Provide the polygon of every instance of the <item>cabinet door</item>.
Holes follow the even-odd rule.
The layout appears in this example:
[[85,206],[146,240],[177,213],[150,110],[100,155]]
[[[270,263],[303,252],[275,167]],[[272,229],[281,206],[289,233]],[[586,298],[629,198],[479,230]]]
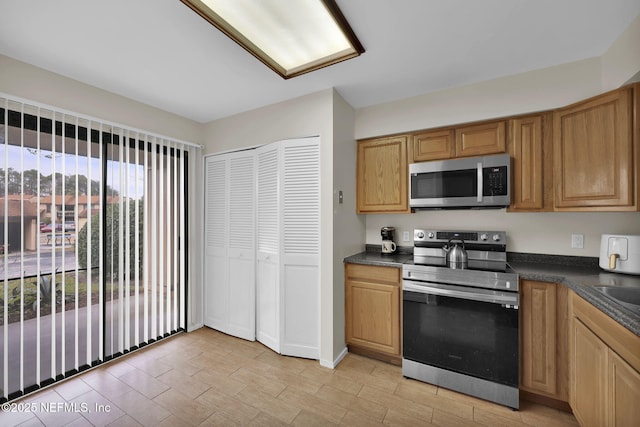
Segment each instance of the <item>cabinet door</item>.
[[407,136],[358,141],[357,158],[357,213],[392,212],[404,213],[409,212],[408,199],[408,174],[407,151]]
[[453,130],[438,130],[420,133],[412,136],[413,152],[413,162],[418,162],[443,159],[447,159],[455,157],[455,151],[454,134]]
[[609,426],[637,426],[640,422],[640,373],[622,359],[614,352],[609,349],[609,387],[608,400]]
[[513,183],[512,202],[509,211],[540,211],[548,207],[545,203],[547,192],[552,191],[551,184],[545,189],[545,169],[548,169],[548,177],[550,181],[552,171],[551,167],[551,153],[544,145],[543,123],[547,117],[539,116],[532,116],[509,120],[509,152],[512,158],[513,174]]
[[552,395],[556,394],[556,380],[557,376],[556,365],[556,290],[558,285],[547,283],[523,280],[521,295],[521,313],[522,317],[521,334],[522,357],[521,376],[521,386],[529,391],[546,393]]
[[608,347],[577,318],[573,318],[572,323],[571,362],[571,388],[570,403],[574,414],[582,426],[606,426],[607,416],[606,412],[608,353]]
[[505,121],[497,121],[495,122],[485,123],[457,128],[455,131],[456,157],[477,156],[491,154],[506,153],[506,146]]
[[395,355],[400,355],[399,320],[400,288],[396,285],[349,280],[346,284],[346,337],[347,343],[355,344],[362,347]]
[[634,202],[632,193],[634,172],[633,167],[631,103],[631,89],[623,89],[603,95],[573,106],[554,112],[554,163],[555,205],[556,209],[586,207],[595,209],[606,207],[626,207],[630,209]]
[[375,352],[366,354],[398,364],[401,353],[400,338],[401,334],[400,321],[401,294],[401,273],[399,268],[353,264],[345,264],[345,314],[346,340],[348,345]]

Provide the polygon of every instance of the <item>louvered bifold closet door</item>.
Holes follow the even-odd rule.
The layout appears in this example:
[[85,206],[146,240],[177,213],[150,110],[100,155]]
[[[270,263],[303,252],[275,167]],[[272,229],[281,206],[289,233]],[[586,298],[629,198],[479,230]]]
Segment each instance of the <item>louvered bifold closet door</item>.
[[254,155],[252,150],[212,156],[206,159],[205,184],[206,195],[205,220],[206,235],[205,266],[205,293],[206,297],[205,324],[228,334],[249,340],[255,340],[255,176]]
[[205,169],[205,192],[206,196],[205,209],[205,273],[204,282],[206,303],[204,325],[220,330],[226,329],[228,301],[228,289],[226,285],[228,281],[227,266],[227,209],[227,159],[221,156],[215,156],[206,158]]
[[280,352],[279,315],[279,264],[280,230],[279,226],[280,210],[278,199],[279,167],[279,144],[272,144],[256,149],[257,202],[256,211],[257,258],[256,291],[256,339],[276,352]]
[[282,249],[281,322],[281,354],[319,359],[320,313],[319,261],[320,257],[320,152],[319,137],[282,141],[283,170],[282,213],[283,245]]
[[229,196],[228,227],[229,231],[228,282],[229,291],[228,302],[228,320],[227,333],[248,340],[255,340],[255,190],[255,177],[254,154],[253,150],[230,154],[229,165]]

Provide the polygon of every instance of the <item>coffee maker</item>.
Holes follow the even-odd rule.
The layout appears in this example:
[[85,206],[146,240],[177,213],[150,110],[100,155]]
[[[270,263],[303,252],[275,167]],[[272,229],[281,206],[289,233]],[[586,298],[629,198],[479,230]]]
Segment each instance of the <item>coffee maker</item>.
[[394,239],[395,227],[381,227],[382,247],[382,254],[394,254],[397,248]]

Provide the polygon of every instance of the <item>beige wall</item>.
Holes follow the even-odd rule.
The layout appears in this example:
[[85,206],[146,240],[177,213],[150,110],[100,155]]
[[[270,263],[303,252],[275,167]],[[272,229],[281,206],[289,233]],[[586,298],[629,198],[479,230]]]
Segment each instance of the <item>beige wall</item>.
[[450,89],[414,97],[399,101],[359,109],[356,114],[355,133],[356,139],[430,128],[550,109],[569,104],[601,92],[601,61],[597,58],[585,60]]
[[633,79],[640,71],[640,15],[634,21],[621,35],[613,44],[602,57],[602,87],[603,91],[614,89]]
[[332,89],[323,91],[278,103],[210,122],[204,125],[204,155],[243,148],[257,146],[280,140],[313,135],[321,135],[321,145],[331,144],[332,130],[331,115]]
[[[326,366],[333,366],[336,359],[344,348],[344,316],[339,313],[344,304],[344,297],[341,293],[342,281],[334,282],[334,273],[338,259],[334,252],[340,247],[334,243],[334,221],[341,216],[334,215],[334,148],[341,152],[350,139],[351,145],[347,150],[351,150],[355,143],[353,139],[351,109],[335,93],[333,88],[211,122],[205,125],[205,153],[210,154],[259,145],[280,140],[315,135],[320,135],[321,153],[321,235],[320,260],[320,363]],[[341,112],[347,114],[346,119],[339,119],[334,126],[334,98]],[[357,237],[358,241],[350,246],[362,245],[364,227]],[[354,186],[355,175],[345,179]],[[338,269],[342,270],[341,261]]]
[[[404,100],[361,109],[356,112],[355,135],[356,139],[517,114],[557,108],[619,86],[636,76],[640,70],[640,19],[638,17],[602,57],[590,59],[419,96]],[[619,233],[640,234],[640,213],[561,213],[523,214],[507,213],[503,210],[484,211],[426,211],[405,215],[366,215],[366,243],[380,245],[380,227],[393,226],[400,229],[396,240],[402,245],[412,246],[411,242],[402,242],[402,231],[411,231],[415,228],[494,229],[508,231],[508,251],[585,256],[598,256],[600,234]],[[574,249],[570,247],[572,233],[585,234],[585,249]]]
[[100,89],[5,56],[0,55],[0,92],[88,116],[103,120],[194,143],[201,143],[203,125],[176,115]]
[[[0,91],[8,95],[70,111],[83,116],[93,117],[102,121],[115,123],[188,142],[202,143],[204,125],[176,115],[65,77],[8,57],[0,55]],[[202,263],[198,255],[200,253],[198,240],[195,233],[191,233],[189,240],[190,265],[189,316],[187,328],[191,330],[202,325],[201,270]],[[199,205],[202,199],[200,158],[194,152],[190,158],[196,161],[189,166],[189,181],[190,185],[188,197],[194,204],[190,210],[188,224],[194,226],[201,223],[200,213],[202,209]]]
[[[335,93],[333,118],[334,122],[333,191],[333,215],[334,219],[333,234],[334,239],[333,268],[333,334],[334,360],[341,355],[336,353],[345,349],[345,326],[344,275],[343,258],[363,250],[365,238],[365,215],[356,215],[356,189],[355,184],[356,144],[354,138],[354,124],[355,110],[341,98],[339,94]],[[343,192],[343,203],[339,203],[339,191]]]

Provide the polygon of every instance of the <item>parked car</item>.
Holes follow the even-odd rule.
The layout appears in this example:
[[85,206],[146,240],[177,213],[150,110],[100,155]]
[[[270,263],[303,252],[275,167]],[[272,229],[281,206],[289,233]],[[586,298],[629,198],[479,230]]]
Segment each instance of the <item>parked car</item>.
[[[64,224],[60,223],[56,223],[55,225],[55,229],[57,232],[66,231],[64,232],[75,231],[75,228],[76,229],[74,221],[66,221]],[[53,225],[51,224],[41,224],[40,231],[43,233],[51,233],[53,229]]]

